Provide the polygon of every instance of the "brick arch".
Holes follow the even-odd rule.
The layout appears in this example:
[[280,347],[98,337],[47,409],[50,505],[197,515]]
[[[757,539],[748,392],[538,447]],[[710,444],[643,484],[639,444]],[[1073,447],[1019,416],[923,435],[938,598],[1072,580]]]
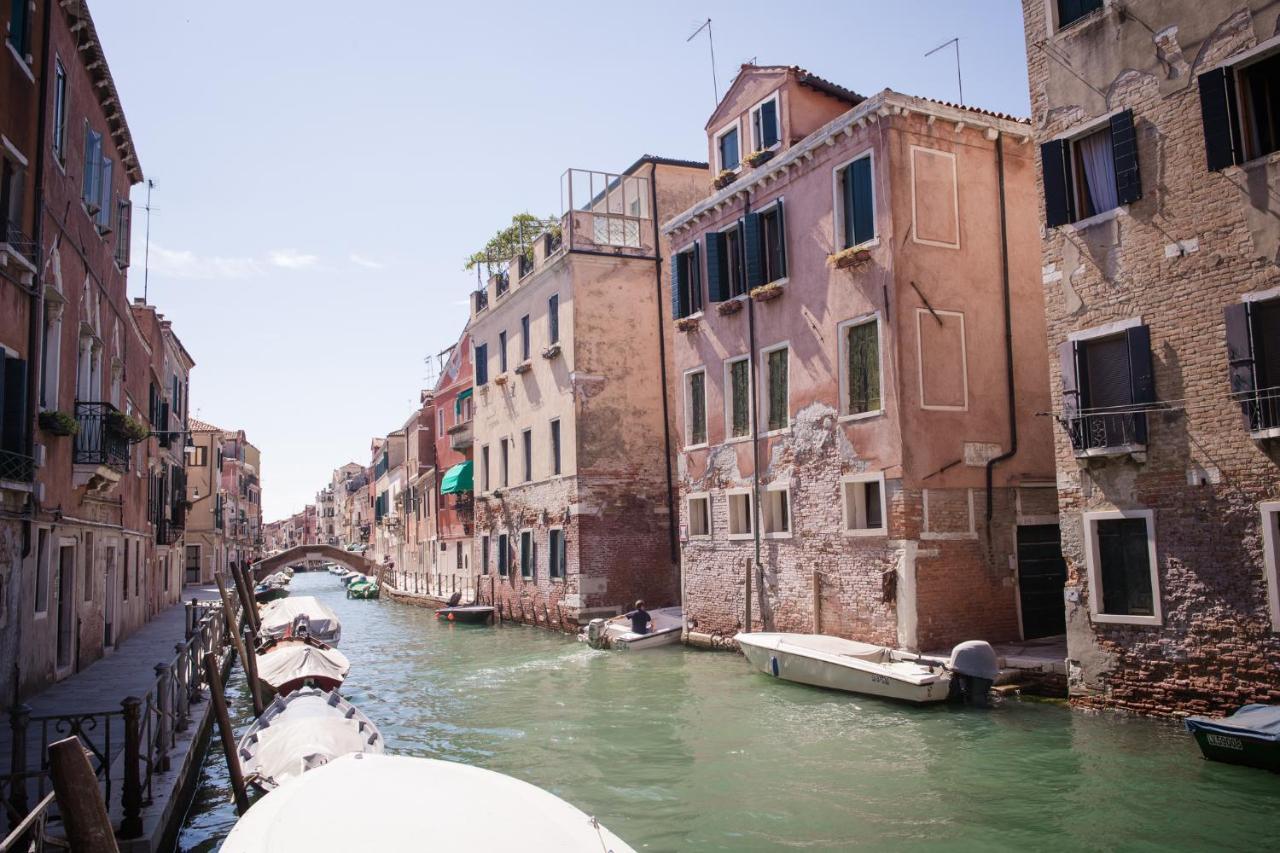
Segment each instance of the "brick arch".
[[308,560],[321,560],[340,564],[352,570],[368,575],[377,575],[380,566],[358,553],[349,551],[327,544],[295,546],[251,564],[252,575],[259,580],[278,571],[287,565]]

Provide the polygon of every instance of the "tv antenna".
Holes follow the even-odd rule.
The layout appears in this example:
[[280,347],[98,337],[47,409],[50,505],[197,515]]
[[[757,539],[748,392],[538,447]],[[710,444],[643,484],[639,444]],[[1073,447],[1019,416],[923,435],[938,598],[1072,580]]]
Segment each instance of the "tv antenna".
[[146,213],[145,239],[144,260],[144,289],[143,304],[147,303],[149,286],[149,252],[151,215],[153,209],[151,203],[151,195],[152,191],[155,187],[155,182],[151,179],[147,179],[147,195],[144,209]]
[[712,30],[712,20],[709,16],[686,40],[686,43],[690,42],[705,29],[708,35],[708,40],[710,52],[711,68],[711,74],[713,81],[713,90],[716,105],[719,105],[718,86],[715,69],[714,44]]
[[964,104],[963,87],[961,73],[959,37],[955,37],[939,45],[925,54],[926,58],[950,45],[954,45],[957,79],[959,91],[959,102],[962,107]]

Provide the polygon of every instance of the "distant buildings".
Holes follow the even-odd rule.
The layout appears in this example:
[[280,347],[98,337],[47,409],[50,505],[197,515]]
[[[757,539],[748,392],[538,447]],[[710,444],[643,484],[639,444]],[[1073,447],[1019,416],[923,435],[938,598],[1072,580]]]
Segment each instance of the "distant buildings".
[[260,452],[248,440],[243,430],[227,430],[193,419],[190,424],[190,445],[186,451],[187,499],[190,509],[184,565],[186,583],[212,583],[215,573],[221,573],[230,565],[240,566],[261,557],[266,545],[261,509]]

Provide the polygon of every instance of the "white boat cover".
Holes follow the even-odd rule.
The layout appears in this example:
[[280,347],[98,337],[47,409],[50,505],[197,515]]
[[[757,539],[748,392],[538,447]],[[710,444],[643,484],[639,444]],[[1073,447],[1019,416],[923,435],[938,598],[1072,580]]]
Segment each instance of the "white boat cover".
[[264,638],[283,637],[298,615],[308,615],[310,622],[310,631],[312,636],[330,645],[335,645],[339,642],[341,634],[341,624],[336,612],[312,596],[293,596],[266,604],[260,611],[261,625],[261,633]]
[[260,680],[277,690],[281,685],[301,679],[314,678],[326,678],[342,683],[350,669],[350,662],[343,653],[336,649],[323,649],[300,642],[289,642],[256,656],[257,669]]
[[[384,755],[349,755],[317,769],[261,798],[235,825],[221,849],[223,853],[314,853],[325,850],[344,851],[518,851],[529,853],[636,853],[633,849],[585,813],[548,792],[510,776],[462,764],[431,759]],[[431,814],[448,815],[448,819],[424,821],[426,803]],[[361,808],[359,804],[376,804],[375,808]]]
[[380,734],[370,721],[352,705],[334,692],[311,688],[303,688],[273,701],[244,736],[238,750],[244,774],[259,776],[261,786],[269,789],[283,784],[342,755],[363,752],[382,753],[383,743]]

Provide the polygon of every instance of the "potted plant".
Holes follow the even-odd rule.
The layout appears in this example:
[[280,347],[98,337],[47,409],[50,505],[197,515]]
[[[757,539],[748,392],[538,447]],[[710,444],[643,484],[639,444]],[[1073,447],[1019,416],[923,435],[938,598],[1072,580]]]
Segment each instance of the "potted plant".
[[773,158],[776,152],[772,149],[766,150],[759,150],[751,152],[744,160],[753,167],[757,167],[767,162]]
[[699,326],[699,318],[695,317],[684,317],[676,320],[675,325],[677,330],[683,332],[692,332],[697,330]]
[[42,411],[37,419],[41,429],[54,435],[61,436],[75,436],[79,430],[79,425],[74,417],[64,412],[54,410]]
[[713,182],[714,189],[718,190],[722,189],[732,183],[736,179],[737,174],[734,170],[728,169],[723,169],[716,177]]
[[750,297],[759,302],[769,301],[782,295],[784,289],[782,284],[775,282],[755,287],[750,292]]
[[542,357],[546,359],[555,359],[561,352],[561,346],[559,342],[550,344],[541,351]]
[[531,361],[525,360],[516,365],[513,372],[518,375],[526,373],[531,370]]
[[493,381],[495,385],[503,385],[507,384],[508,380],[508,375],[505,373],[500,373],[494,377]]
[[737,313],[742,310],[743,304],[743,300],[735,298],[718,304],[717,311],[721,316],[728,316]]
[[863,246],[858,246],[845,249],[828,256],[828,262],[837,269],[846,269],[858,266],[868,261],[871,257],[869,248]]
[[149,437],[151,433],[148,427],[143,423],[120,411],[110,411],[106,419],[107,428],[113,433],[124,438],[131,443],[138,443]]

